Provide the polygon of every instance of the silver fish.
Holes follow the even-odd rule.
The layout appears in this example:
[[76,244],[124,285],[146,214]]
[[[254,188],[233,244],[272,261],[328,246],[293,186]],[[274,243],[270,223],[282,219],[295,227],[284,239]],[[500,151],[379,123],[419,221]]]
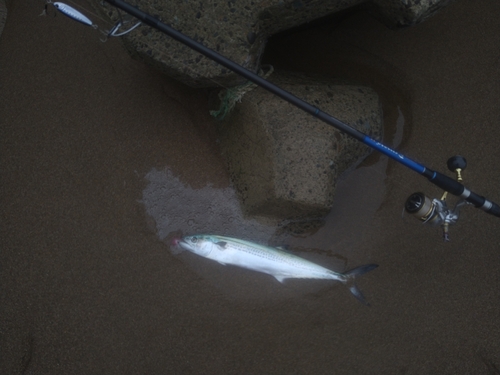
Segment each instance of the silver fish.
[[288,278],[321,279],[327,279],[339,281],[348,287],[352,294],[360,301],[366,305],[368,304],[355,283],[355,278],[378,267],[375,263],[358,267],[344,273],[338,273],[280,249],[266,246],[239,239],[214,235],[193,235],[173,240],[173,244],[200,256],[217,261],[223,265],[233,265],[264,273],[271,275],[281,282]]

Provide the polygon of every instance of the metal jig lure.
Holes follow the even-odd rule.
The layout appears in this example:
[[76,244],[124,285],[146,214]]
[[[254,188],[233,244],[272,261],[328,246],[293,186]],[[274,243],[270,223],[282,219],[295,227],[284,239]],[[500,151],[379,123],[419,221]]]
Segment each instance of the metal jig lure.
[[70,6],[64,3],[60,2],[53,2],[49,0],[45,5],[45,8],[41,15],[47,15],[47,8],[48,4],[53,4],[56,9],[63,14],[68,17],[72,19],[85,25],[90,26],[97,30],[98,26],[95,24],[87,17],[82,13]]
[[92,27],[97,28],[97,25],[96,25],[87,17],[80,12],[68,5],[60,2],[54,2],[54,7],[62,13],[68,17],[79,22]]

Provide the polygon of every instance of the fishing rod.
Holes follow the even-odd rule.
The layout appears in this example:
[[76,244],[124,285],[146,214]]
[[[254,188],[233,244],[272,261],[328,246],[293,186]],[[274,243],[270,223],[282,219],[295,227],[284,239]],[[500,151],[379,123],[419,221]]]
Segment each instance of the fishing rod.
[[[431,200],[422,193],[415,193],[408,198],[405,205],[405,210],[421,219],[424,223],[439,224],[443,226],[443,238],[448,241],[448,225],[457,222],[459,208],[466,204],[471,204],[494,216],[500,217],[500,206],[484,197],[469,190],[462,183],[461,172],[466,166],[465,158],[458,156],[453,157],[448,160],[448,168],[458,174],[456,180],[416,162],[398,152],[312,105],[300,99],[289,92],[281,88],[214,51],[197,42],[154,17],[121,0],[104,0],[109,4],[131,15],[147,25],[154,28],[254,83],[317,118],[341,131],[425,177],[432,183],[445,191],[442,198]],[[453,210],[447,207],[446,200],[447,192],[461,198]]]

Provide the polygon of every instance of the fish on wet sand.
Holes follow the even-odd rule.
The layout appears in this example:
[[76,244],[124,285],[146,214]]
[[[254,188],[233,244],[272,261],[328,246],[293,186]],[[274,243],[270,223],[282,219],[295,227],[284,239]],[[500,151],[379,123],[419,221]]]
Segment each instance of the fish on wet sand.
[[366,305],[369,305],[355,283],[356,278],[378,267],[376,264],[369,264],[358,267],[344,273],[340,273],[330,270],[312,262],[277,248],[270,247],[239,239],[215,235],[194,235],[173,239],[173,245],[189,251],[200,256],[216,261],[224,265],[233,265],[271,275],[281,282],[289,278],[318,279],[327,279],[339,281],[348,287],[351,293],[360,301]]

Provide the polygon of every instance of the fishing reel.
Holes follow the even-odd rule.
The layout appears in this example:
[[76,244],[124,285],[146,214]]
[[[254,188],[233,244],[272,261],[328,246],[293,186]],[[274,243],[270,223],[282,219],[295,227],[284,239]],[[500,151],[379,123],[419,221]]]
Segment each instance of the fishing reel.
[[[440,199],[431,199],[421,192],[413,193],[406,201],[404,210],[418,219],[425,224],[429,224],[433,226],[441,225],[443,232],[443,241],[450,241],[448,232],[450,224],[455,224],[459,217],[459,208],[469,203],[462,199],[457,202],[453,209],[449,208],[446,200],[448,192],[445,191]],[[461,183],[463,180],[461,173],[467,166],[466,159],[461,156],[454,156],[447,160],[447,165],[449,170],[456,173],[456,180]]]

